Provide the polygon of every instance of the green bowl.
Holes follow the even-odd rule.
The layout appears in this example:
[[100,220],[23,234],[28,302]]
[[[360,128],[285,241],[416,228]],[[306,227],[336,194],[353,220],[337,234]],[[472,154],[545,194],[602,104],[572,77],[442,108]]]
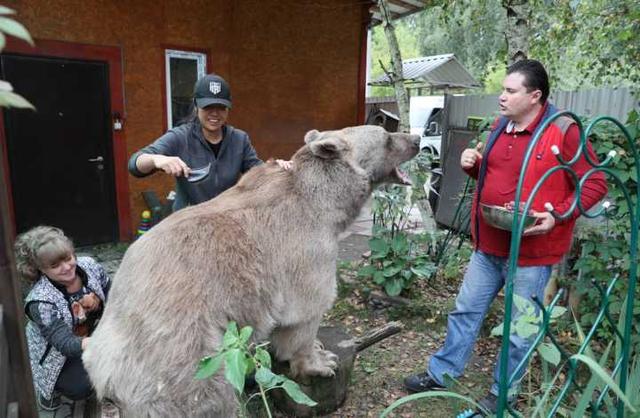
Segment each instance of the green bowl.
[[[480,204],[483,217],[486,223],[496,228],[504,230],[511,231],[512,229],[513,216],[514,212],[500,206]],[[525,220],[524,227],[525,229],[531,226],[535,223],[537,218],[535,216],[527,215]],[[523,214],[520,211],[520,216]]]

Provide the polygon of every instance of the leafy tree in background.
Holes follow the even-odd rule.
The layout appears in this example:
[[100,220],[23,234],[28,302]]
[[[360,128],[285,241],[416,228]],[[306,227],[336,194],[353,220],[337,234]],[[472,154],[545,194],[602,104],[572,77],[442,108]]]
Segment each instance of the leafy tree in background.
[[[413,16],[394,21],[394,25],[395,33],[403,60],[414,58],[420,56],[418,45],[418,36],[416,36],[415,20]],[[378,25],[373,28],[371,43],[371,81],[384,74],[384,70],[380,64],[380,60],[386,69],[391,68],[390,59],[390,54],[387,40],[382,25]],[[394,95],[394,91],[393,87],[373,87],[371,91],[371,96],[390,96]]]
[[[529,35],[529,57],[542,61],[549,71],[555,90],[573,90],[603,86],[629,86],[638,90],[640,86],[640,26],[640,0],[530,0]],[[486,94],[500,92],[502,78],[507,61],[507,51],[506,34],[507,14],[501,0],[474,1],[470,0],[453,0],[429,7],[419,13],[397,21],[395,25],[401,52],[404,59],[452,52],[476,79],[484,81]],[[384,37],[379,28],[374,27],[372,41],[372,79],[383,73],[377,61],[382,61],[386,66],[389,60]],[[374,96],[392,94],[392,90],[377,87],[371,91]]]
[[640,83],[640,71],[638,67],[640,60],[640,1],[634,0],[536,0],[532,20],[531,55],[545,63],[556,86],[563,90],[573,90],[604,85],[613,86],[631,86],[637,90]]
[[449,4],[445,7],[441,6],[428,9],[416,16],[418,30],[417,35],[420,39],[419,44],[421,55],[432,55],[448,53],[454,53],[458,59],[475,78],[482,80],[496,67],[503,66],[506,58],[506,45],[504,41],[504,32],[506,23],[503,10],[499,0],[490,0],[483,2],[464,0],[458,0]]
[[[481,80],[504,65],[506,50],[504,39],[504,11],[499,0],[490,0],[482,2],[467,0],[457,0],[426,8],[421,12],[399,20],[394,24],[403,60],[424,56],[454,53],[458,59],[476,79]],[[384,73],[378,61],[387,66],[389,55],[384,35],[380,27],[376,26],[373,30],[372,39],[372,70],[371,80]],[[393,94],[392,89],[380,87],[373,87],[371,96],[383,96]]]

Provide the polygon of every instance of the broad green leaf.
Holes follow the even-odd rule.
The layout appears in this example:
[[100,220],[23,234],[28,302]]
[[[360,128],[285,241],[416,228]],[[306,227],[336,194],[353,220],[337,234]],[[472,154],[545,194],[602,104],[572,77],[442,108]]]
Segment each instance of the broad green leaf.
[[377,270],[376,266],[372,265],[368,265],[359,269],[357,274],[361,277],[371,277]]
[[389,253],[388,250],[384,252],[378,252],[372,251],[371,259],[374,260],[379,260],[383,259],[387,257]]
[[384,286],[386,293],[390,296],[397,296],[401,293],[402,289],[402,281],[398,279],[390,279],[385,282]]
[[382,272],[380,271],[376,271],[373,276],[373,279],[376,284],[380,285],[384,284],[386,280]]
[[233,321],[228,323],[226,331],[223,338],[223,347],[228,348],[237,344],[239,339],[237,324]]
[[522,321],[517,323],[512,327],[517,335],[523,338],[528,338],[536,334],[539,330],[538,326],[525,321]]
[[389,246],[385,240],[380,238],[373,238],[369,240],[369,246],[372,252],[374,252],[380,254],[385,254],[389,251]]
[[287,379],[282,386],[288,395],[297,403],[309,406],[314,406],[318,404],[309,397],[302,391],[297,383],[291,380]]
[[28,101],[21,96],[13,92],[7,91],[0,91],[0,107],[17,108],[24,108],[31,109],[35,110],[35,107]]
[[246,363],[247,367],[244,374],[246,375],[244,376],[248,376],[254,373],[256,368],[255,363],[253,358],[245,356],[246,360]]
[[502,323],[498,325],[491,330],[491,335],[494,336],[502,336],[503,334],[504,323]]
[[422,266],[416,267],[412,267],[411,270],[413,273],[420,277],[430,277],[433,273],[435,270],[434,266],[430,265],[424,265]]
[[248,326],[246,326],[241,329],[239,337],[241,344],[246,344],[251,336],[253,332],[253,331],[252,327]]
[[35,45],[30,35],[24,26],[20,23],[10,18],[4,17],[0,17],[0,31],[7,34],[26,41],[30,44]]
[[407,251],[409,244],[406,235],[402,234],[398,234],[392,241],[391,244],[392,250],[397,254],[401,254]]
[[555,319],[565,314],[567,310],[567,308],[560,306],[555,306],[551,312],[550,315],[552,319]]
[[242,350],[236,348],[228,351],[225,355],[225,377],[232,385],[238,393],[242,393],[244,386],[248,360]]
[[0,6],[0,15],[10,15],[15,14],[15,11],[5,6]]
[[257,347],[256,350],[254,358],[264,367],[271,368],[271,359],[270,355],[267,350],[264,349],[260,347]]
[[516,294],[513,295],[513,300],[514,304],[519,311],[522,312],[527,312],[527,308],[531,306],[531,302],[530,302],[526,299]]
[[383,275],[388,278],[391,277],[392,277],[399,273],[402,269],[402,267],[395,265],[393,265],[388,267],[383,270]]
[[262,386],[266,389],[269,389],[283,382],[285,378],[279,375],[274,374],[269,368],[265,367],[259,367],[256,372],[255,377],[256,382]]
[[222,363],[224,357],[223,353],[219,353],[212,357],[206,357],[201,360],[198,366],[197,371],[195,375],[195,379],[204,379],[209,377],[216,373],[219,369]]
[[542,343],[536,348],[544,360],[556,366],[558,365],[561,359],[561,354],[559,350],[555,345],[548,343]]

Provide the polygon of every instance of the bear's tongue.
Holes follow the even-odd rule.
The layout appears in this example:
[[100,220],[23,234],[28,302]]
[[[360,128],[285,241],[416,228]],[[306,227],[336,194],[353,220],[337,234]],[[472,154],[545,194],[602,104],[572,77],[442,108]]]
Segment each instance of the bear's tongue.
[[412,185],[412,182],[408,175],[403,171],[400,168],[396,167],[395,170],[396,177],[400,180],[400,184],[408,185]]

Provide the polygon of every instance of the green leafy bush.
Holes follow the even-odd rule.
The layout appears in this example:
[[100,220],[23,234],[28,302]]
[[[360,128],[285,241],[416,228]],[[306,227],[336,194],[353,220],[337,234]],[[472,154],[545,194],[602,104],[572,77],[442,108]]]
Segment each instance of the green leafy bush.
[[416,278],[428,278],[436,272],[436,266],[428,257],[427,253],[420,244],[420,240],[424,240],[424,236],[412,236],[402,232],[398,232],[392,236],[381,234],[375,236],[369,240],[369,246],[371,250],[370,264],[362,267],[358,270],[358,275],[362,277],[372,277],[374,282],[384,288],[386,293],[391,296],[397,296],[405,289],[409,287]]
[[[522,314],[511,324],[512,332],[525,339],[533,338],[540,332],[543,321],[543,317],[542,312],[537,312],[534,303],[518,295],[513,295],[514,308]],[[560,363],[561,357],[560,351],[554,344],[546,342],[540,342],[535,348],[544,360],[556,366]],[[565,313],[567,309],[560,306],[554,306],[550,313],[551,320],[554,321]],[[501,323],[490,332],[494,336],[503,336],[503,331],[504,323]]]
[[[620,179],[621,185],[608,177],[610,209],[606,213],[604,221],[594,226],[577,228],[572,265],[577,275],[577,280],[574,287],[581,297],[578,313],[583,326],[591,326],[603,303],[601,289],[606,289],[613,277],[621,277],[607,302],[609,313],[614,317],[619,317],[628,287],[629,270],[631,257],[638,258],[638,254],[632,255],[629,250],[631,237],[630,228],[631,222],[628,202],[625,196],[625,188],[633,205],[636,204],[637,175],[634,156],[631,152],[626,138],[619,129],[610,123],[602,123],[596,127],[591,135],[591,142],[600,159],[604,159],[609,152],[616,151],[611,170]],[[636,111],[631,111],[629,115],[626,127],[634,141],[635,147],[640,147],[640,117]],[[634,299],[633,342],[640,343],[640,297]],[[597,337],[605,341],[613,337],[613,326],[606,321],[597,329]],[[585,126],[591,121],[584,119]]]

